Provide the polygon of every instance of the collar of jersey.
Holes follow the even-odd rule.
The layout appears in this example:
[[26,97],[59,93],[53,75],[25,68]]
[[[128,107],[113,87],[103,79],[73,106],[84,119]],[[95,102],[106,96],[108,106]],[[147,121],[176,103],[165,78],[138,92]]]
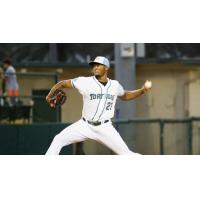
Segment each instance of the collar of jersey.
[[107,77],[108,82],[107,83],[105,86],[98,81],[94,75],[93,77],[98,84],[99,85],[103,88],[107,88],[109,84],[108,84],[110,81],[111,80]]

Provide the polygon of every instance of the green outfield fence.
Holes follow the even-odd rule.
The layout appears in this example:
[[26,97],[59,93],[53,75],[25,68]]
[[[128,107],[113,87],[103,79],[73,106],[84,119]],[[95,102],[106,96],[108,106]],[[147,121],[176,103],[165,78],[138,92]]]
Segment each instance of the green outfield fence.
[[[69,124],[52,123],[45,124],[47,123],[43,123],[41,124],[17,125],[0,125],[0,154],[3,155],[44,155],[47,150],[55,135],[57,134]],[[68,146],[63,148],[61,152],[61,154],[73,154],[72,148],[72,144]]]
[[[152,138],[150,131],[152,131],[152,134],[156,134],[155,145],[158,146],[158,153],[151,151],[152,146],[148,148],[151,149],[146,152],[138,152],[144,154],[189,154],[189,155],[196,154],[200,154],[200,117],[190,117],[192,118],[178,119],[158,119],[160,118],[152,119],[131,119],[133,120],[119,119],[112,122],[116,125],[121,125],[134,124],[136,134],[140,135],[143,134],[145,139],[142,147],[149,145],[149,139],[147,138]],[[41,155],[45,153],[53,139],[53,137],[70,124],[64,123],[36,123],[38,124],[15,125],[0,125],[0,155]],[[168,147],[166,144],[167,140],[170,145],[184,145],[184,152],[173,152],[169,153]],[[73,154],[73,150],[72,145],[63,148],[60,154]],[[177,139],[179,137],[176,137],[176,142],[170,144],[170,139],[166,138],[173,138],[174,136],[178,136],[178,134],[183,134],[184,131],[184,141]],[[153,128],[151,127],[153,124]]]

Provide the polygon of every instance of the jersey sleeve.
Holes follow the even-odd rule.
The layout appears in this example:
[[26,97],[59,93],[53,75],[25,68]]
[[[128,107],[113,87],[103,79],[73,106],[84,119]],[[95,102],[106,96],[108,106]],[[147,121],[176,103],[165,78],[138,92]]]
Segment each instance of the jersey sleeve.
[[6,70],[5,75],[5,76],[9,76],[15,74],[15,70],[12,68],[10,67]]
[[87,86],[86,84],[86,80],[85,77],[76,77],[78,78],[71,79],[72,86],[78,90],[81,94],[85,94]]
[[122,85],[118,82],[117,92],[117,96],[123,96],[125,93],[125,91]]

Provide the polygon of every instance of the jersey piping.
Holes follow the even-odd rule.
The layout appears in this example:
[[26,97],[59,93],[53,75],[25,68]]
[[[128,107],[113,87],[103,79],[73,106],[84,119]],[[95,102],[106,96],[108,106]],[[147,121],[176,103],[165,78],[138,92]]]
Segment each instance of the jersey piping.
[[74,84],[72,79],[71,81],[72,87],[76,89],[77,89]]
[[103,109],[98,119],[99,120],[102,115],[105,108],[106,102],[107,104],[108,93],[108,89],[109,89],[111,85],[111,81],[110,80],[110,85],[108,86],[106,94],[106,98]]
[[[101,100],[101,99],[100,97],[99,101],[96,111],[92,119],[93,120],[96,115],[98,111]],[[101,90],[101,95],[102,93],[102,88],[100,84],[99,86],[99,84],[95,79],[93,76],[94,81],[97,83]]]

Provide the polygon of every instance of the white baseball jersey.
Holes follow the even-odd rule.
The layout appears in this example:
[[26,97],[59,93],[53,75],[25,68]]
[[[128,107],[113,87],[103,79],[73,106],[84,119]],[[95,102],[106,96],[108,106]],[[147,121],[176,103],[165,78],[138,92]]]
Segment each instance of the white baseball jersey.
[[86,118],[87,120],[94,121],[100,121],[104,120],[111,119],[114,115],[115,106],[117,97],[120,96],[124,95],[125,92],[123,88],[118,81],[109,79],[108,80],[107,84],[105,86],[98,81],[95,76],[90,76],[92,77],[79,77],[71,80],[73,87],[77,89],[83,97],[83,104],[82,117]]

